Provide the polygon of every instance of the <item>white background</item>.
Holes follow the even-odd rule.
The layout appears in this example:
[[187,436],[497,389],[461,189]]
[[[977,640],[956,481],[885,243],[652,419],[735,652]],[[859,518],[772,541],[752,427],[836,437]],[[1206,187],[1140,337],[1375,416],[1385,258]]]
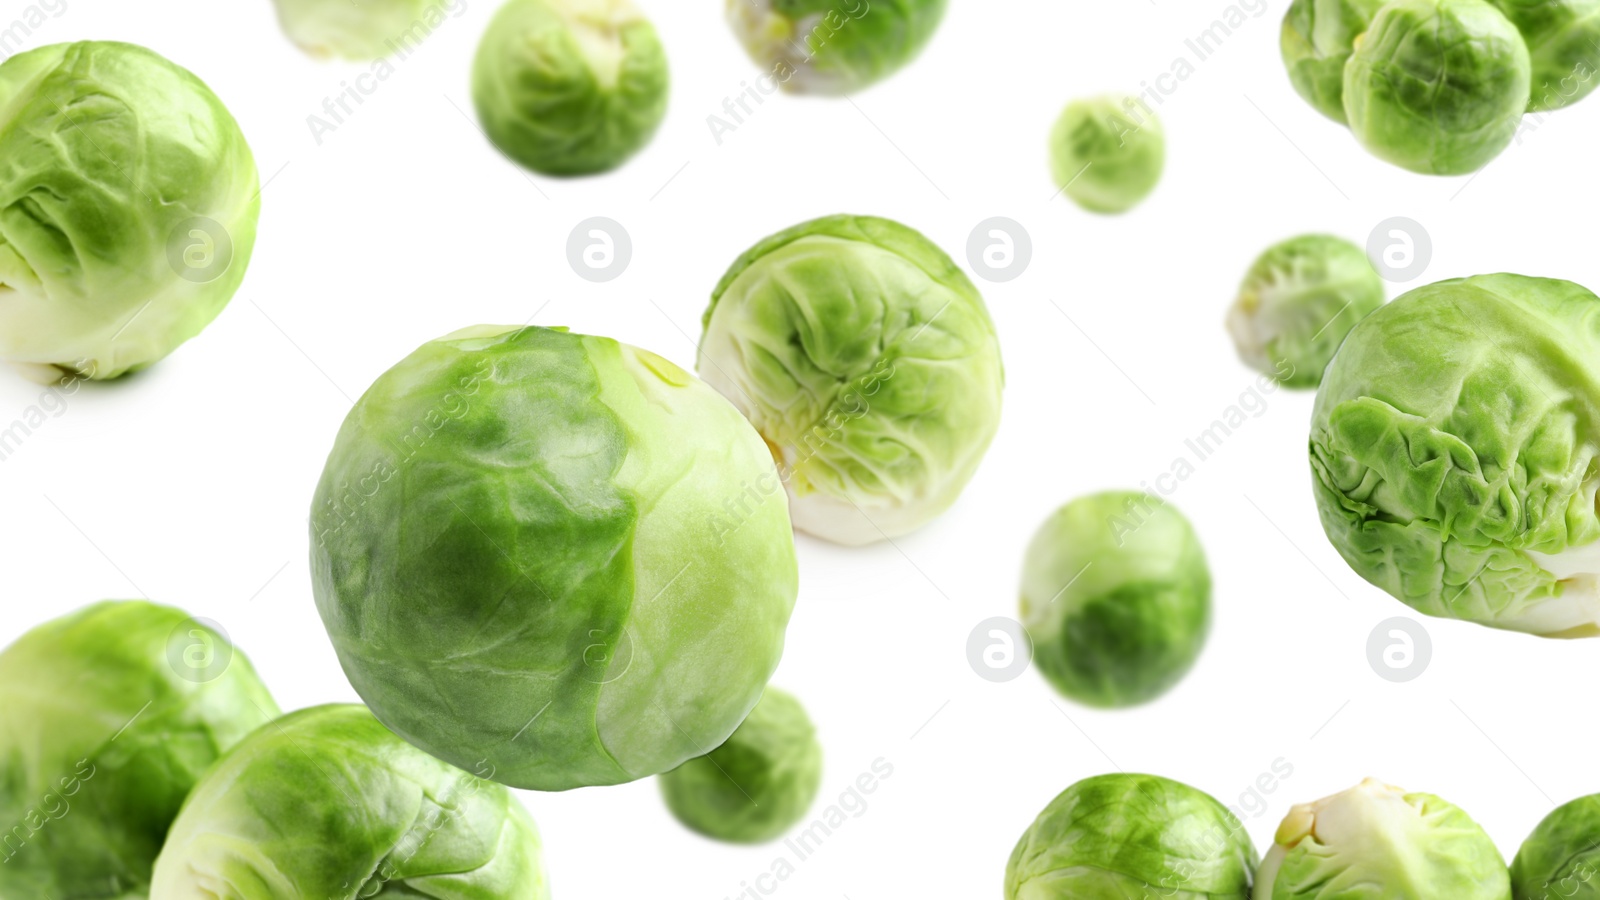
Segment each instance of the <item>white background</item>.
[[[468,324],[533,322],[616,336],[692,367],[700,314],[722,270],[751,242],[806,218],[843,211],[885,215],[920,229],[959,259],[977,222],[1007,215],[1031,232],[1035,259],[1020,279],[982,286],[1001,336],[1008,377],[1004,423],[983,467],[951,513],[897,544],[848,551],[799,537],[803,587],[776,683],[800,695],[818,722],[828,757],[820,810],[881,756],[894,767],[862,815],[842,827],[773,894],[788,898],[997,897],[1010,848],[1038,811],[1075,779],[1120,768],[1174,776],[1233,804],[1280,758],[1294,770],[1246,819],[1261,850],[1286,809],[1373,776],[1451,799],[1477,817],[1509,856],[1552,805],[1600,788],[1586,721],[1599,645],[1548,641],[1431,619],[1432,667],[1409,685],[1382,681],[1367,663],[1366,638],[1381,620],[1411,611],[1351,574],[1319,532],[1304,448],[1311,395],[1279,392],[1172,496],[1198,526],[1215,574],[1215,625],[1195,672],[1160,703],[1125,713],[1092,712],[1057,696],[1035,672],[1003,685],[979,680],[966,659],[967,634],[988,616],[1015,615],[1021,549],[1055,505],[1087,491],[1152,481],[1255,380],[1236,360],[1221,322],[1243,270],[1269,242],[1310,229],[1364,241],[1379,220],[1408,215],[1429,229],[1436,252],[1422,282],[1501,269],[1600,284],[1591,217],[1600,100],[1552,116],[1471,182],[1411,175],[1378,162],[1293,94],[1277,56],[1282,0],[1263,6],[1162,103],[1170,161],[1159,191],[1130,216],[1097,218],[1052,195],[1044,139],[1067,98],[1154,82],[1229,5],[1221,0],[1112,3],[958,0],[918,63],[849,101],[775,97],[718,146],[705,120],[757,73],[723,23],[719,0],[642,0],[673,58],[672,110],[655,142],[616,175],[568,182],[527,176],[494,154],[469,118],[468,63],[494,2],[473,0],[319,146],[305,119],[366,66],[310,61],[282,38],[268,0],[68,0],[68,10],[31,35],[29,46],[94,37],[144,43],[203,76],[240,119],[267,183],[255,257],[241,292],[211,328],[146,375],[83,390],[0,465],[1,645],[36,624],[98,598],[147,596],[222,622],[287,709],[353,699],[314,609],[307,570],[307,515],[314,483],[350,400],[419,343]],[[650,783],[523,797],[543,831],[557,898],[732,898],[786,852],[781,844],[739,849],[702,840],[675,824]],[[609,285],[580,280],[565,259],[568,232],[591,215],[619,220],[635,242],[631,268]],[[21,416],[41,389],[0,377],[0,424]],[[28,6],[3,0],[0,30]]]

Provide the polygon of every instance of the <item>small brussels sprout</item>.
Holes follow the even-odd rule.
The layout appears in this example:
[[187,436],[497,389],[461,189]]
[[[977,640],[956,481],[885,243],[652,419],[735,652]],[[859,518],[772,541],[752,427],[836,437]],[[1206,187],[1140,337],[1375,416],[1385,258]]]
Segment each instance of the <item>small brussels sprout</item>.
[[1380,8],[1367,31],[1355,41],[1355,49],[1346,66],[1343,93],[1346,116],[1354,135],[1372,154],[1408,170],[1425,174],[1457,175],[1475,172],[1496,157],[1511,142],[1530,99],[1531,70],[1528,48],[1514,25],[1486,0],[1392,0]]
[[1344,69],[1357,37],[1364,33],[1384,0],[1293,0],[1283,20],[1280,38],[1280,51],[1292,84],[1296,91],[1320,113],[1340,123],[1347,122],[1343,104]]
[[258,178],[254,158],[235,120],[211,90],[192,74],[145,48],[123,43],[81,42],[48,46],[11,57],[0,68],[0,286],[0,360],[47,384],[66,374],[105,380],[154,364],[208,325],[231,299],[242,281],[253,248],[259,211]]
[[1304,235],[1273,245],[1258,258],[1247,273],[1226,322],[1241,359],[1251,367],[1291,387],[1315,388],[1343,339],[1356,324],[1385,301],[1384,283],[1360,247],[1340,238],[1324,235]]
[[1324,531],[1341,556],[1361,577],[1425,614],[1547,636],[1570,637],[1600,635],[1600,519],[1596,512],[1594,474],[1600,448],[1590,410],[1600,401],[1594,370],[1600,355],[1600,299],[1581,286],[1563,281],[1502,274],[1444,281],[1410,291],[1365,318],[1348,336],[1324,375],[1314,409],[1309,443],[1313,485]]
[[1033,645],[1033,663],[1063,695],[1096,707],[1125,707],[1151,701],[1171,689],[1192,667],[1204,646],[1210,622],[1211,580],[1203,550],[1189,522],[1173,507],[1149,494],[1114,491],[1079,498],[1060,508],[1038,529],[1027,550],[1022,574],[1021,615]]
[[150,889],[152,869],[164,837],[191,788],[222,753],[279,713],[277,707],[246,658],[221,635],[180,610],[139,600],[98,603],[32,629],[0,653],[0,898],[144,898]]
[[1560,806],[1539,823],[1522,845],[1510,868],[1513,898],[1520,900],[1600,900],[1600,795],[1589,795]]
[[1054,180],[1067,196],[1083,208],[1098,213],[1123,213],[1137,205],[1155,189],[1165,163],[1165,138],[1159,119],[1140,99],[1121,95],[1107,95],[1069,103],[1055,124],[1051,137],[1051,161]]
[[1263,859],[1255,883],[1254,900],[1343,900],[1370,897],[1388,900],[1511,900],[1508,869],[1491,839],[1463,810],[1431,794],[1407,792],[1368,778],[1358,786],[1316,802],[1294,806],[1276,831],[1275,843]]
[[1008,862],[1005,880],[1005,900],[1124,900],[1128,898],[1161,897],[1182,900],[1248,900],[1258,856],[1241,821],[1212,796],[1181,783],[1151,775],[1112,774],[1088,778],[1071,786],[1052,801],[1019,840]]
[[727,19],[752,59],[786,91],[802,94],[839,95],[856,92],[890,75],[913,60],[931,38],[944,16],[948,0],[768,0],[726,0]]
[[384,728],[366,709],[355,705],[327,705],[294,712],[259,728],[206,773],[182,808],[155,865],[152,896],[164,900],[277,900],[281,898],[507,898],[511,900],[547,900],[549,893],[535,824],[509,790],[418,751]]
[[1490,0],[1507,16],[1523,35],[1529,49],[1532,69],[1532,94],[1528,108],[1530,112],[1554,110],[1576,103],[1594,90],[1600,71],[1600,0]]
[[355,60],[376,60],[420,43],[451,15],[459,16],[467,9],[464,0],[297,0],[274,0],[281,26],[292,41],[308,54],[318,57],[338,57]]
[[619,167],[649,142],[666,114],[670,78],[666,56],[655,29],[630,0],[509,0],[492,20],[476,53],[472,76],[473,101],[486,134],[501,152],[526,168],[552,176],[573,176],[600,173]]
[[747,421],[717,393],[664,358],[611,340],[542,328],[479,326],[426,344],[380,377],[347,415],[318,486],[311,518],[313,586],[319,610],[349,680],[382,722],[419,747],[463,768],[492,765],[492,779],[517,787],[552,790],[629,781],[667,771],[725,741],[756,704],[779,659],[798,584],[795,551],[783,493],[752,496],[749,486],[776,482],[771,455]]
[[[797,528],[837,543],[861,546],[919,529],[954,503],[980,462],[999,425],[1003,371],[995,329],[978,290],[949,257],[918,232],[891,221],[872,217],[834,216],[803,223],[765,239],[743,254],[723,277],[704,316],[697,371],[748,417],[776,457]],[[755,492],[777,490],[763,481]]]
[[770,687],[750,715],[724,744],[705,756],[694,759],[659,777],[666,805],[685,826],[708,836],[729,842],[756,843],[774,840],[802,819],[815,798],[821,782],[823,755],[814,727],[803,706],[793,696]]

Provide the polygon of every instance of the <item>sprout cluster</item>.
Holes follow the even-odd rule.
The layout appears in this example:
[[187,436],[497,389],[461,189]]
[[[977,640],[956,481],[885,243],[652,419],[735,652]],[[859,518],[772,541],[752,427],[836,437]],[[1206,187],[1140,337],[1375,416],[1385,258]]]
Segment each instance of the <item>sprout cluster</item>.
[[1600,3],[1595,0],[1294,0],[1283,22],[1280,49],[1294,87],[1316,110],[1346,125],[1372,154],[1409,170],[1426,174],[1459,175],[1479,170],[1510,144],[1525,113],[1553,110],[1575,103],[1594,89],[1600,61]]

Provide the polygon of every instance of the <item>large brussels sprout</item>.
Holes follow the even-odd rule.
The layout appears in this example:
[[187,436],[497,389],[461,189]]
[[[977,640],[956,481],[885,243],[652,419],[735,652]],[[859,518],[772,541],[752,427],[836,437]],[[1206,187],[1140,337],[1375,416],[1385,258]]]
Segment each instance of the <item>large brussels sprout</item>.
[[[797,528],[832,541],[859,546],[916,530],[952,505],[980,462],[999,425],[1003,372],[996,333],[978,290],[949,257],[918,232],[891,221],[871,217],[833,216],[804,223],[767,238],[743,254],[720,280],[705,315],[697,371],[748,416],[777,458]],[[754,488],[763,495],[777,488],[766,480]]]
[[[535,824],[508,789],[418,751],[385,728],[365,708],[354,705],[328,705],[293,712],[254,731],[201,779],[178,815],[155,867],[152,896],[161,900],[281,900],[285,898],[439,898],[445,900],[545,900],[550,895]],[[480,761],[478,775],[492,771]]]
[[507,157],[536,172],[559,176],[592,175],[619,167],[649,142],[666,114],[670,68],[654,27],[630,0],[509,0],[492,20],[476,53],[472,76],[473,101],[487,136]]
[[1316,401],[1309,440],[1313,485],[1324,531],[1357,574],[1423,613],[1547,636],[1586,636],[1600,633],[1600,522],[1596,510],[1600,392],[1592,372],[1600,355],[1600,299],[1581,286],[1563,281],[1502,274],[1444,281],[1408,292],[1358,323],[1329,365]]
[[243,278],[254,244],[259,207],[257,169],[243,134],[221,101],[194,75],[145,48],[123,43],[84,42],[54,45],[13,56],[0,65],[0,360],[45,383],[69,374],[106,380],[157,362],[210,323],[234,295]]
[[792,93],[836,95],[858,91],[891,74],[914,59],[934,33],[944,15],[948,0],[726,0],[727,19],[752,59],[766,71],[764,75]]
[[192,787],[219,756],[279,712],[247,659],[214,630],[180,610],[141,601],[101,602],[32,629],[0,654],[0,896],[9,900],[131,900],[148,896],[153,865],[168,829]]
[[1296,91],[1319,112],[1339,123],[1346,123],[1343,101],[1344,68],[1357,38],[1364,33],[1384,0],[1293,0],[1283,20],[1280,36],[1280,51],[1292,84]]
[[1051,162],[1054,181],[1077,205],[1097,213],[1122,213],[1134,207],[1155,189],[1165,164],[1165,138],[1159,119],[1139,99],[1118,95],[1107,95],[1069,103],[1058,118],[1051,135]]
[[1490,838],[1463,810],[1431,794],[1406,792],[1370,778],[1353,788],[1310,804],[1296,805],[1283,820],[1257,874],[1254,899],[1263,900],[1511,900],[1508,868]]
[[317,604],[346,674],[380,720],[417,746],[466,769],[486,762],[503,784],[549,790],[623,782],[667,771],[722,744],[755,705],[779,659],[797,588],[797,565],[785,500],[778,491],[752,500],[749,486],[777,479],[764,444],[736,410],[701,382],[660,356],[607,339],[549,329],[481,326],[428,343],[379,378],[349,413],[326,464],[312,511],[312,570]]
[[1346,116],[1353,133],[1372,154],[1411,171],[1427,174],[1456,175],[1474,172],[1496,157],[1511,141],[1530,99],[1531,69],[1528,48],[1517,28],[1497,9],[1484,0],[1392,0],[1380,8],[1367,31],[1355,41],[1355,50],[1346,65],[1343,95]]
[[1175,900],[1249,900],[1258,856],[1241,821],[1210,795],[1178,782],[1151,775],[1112,774],[1088,778],[1071,786],[1052,801],[1019,840],[1008,862],[1005,879],[1005,900],[1123,900],[1158,896]]
[[1600,900],[1600,795],[1589,795],[1560,806],[1539,823],[1520,848],[1510,868],[1513,897],[1519,900]]
[[770,686],[753,711],[726,742],[706,756],[691,760],[659,777],[666,805],[681,822],[696,831],[728,842],[754,843],[775,839],[805,816],[821,784],[823,754],[812,723],[798,699]]
[[1132,706],[1155,699],[1175,685],[1192,668],[1204,645],[1210,622],[1211,580],[1202,547],[1189,522],[1175,508],[1150,494],[1114,491],[1082,497],[1061,507],[1038,529],[1027,550],[1022,576],[1021,615],[1032,643],[1033,663],[1060,692],[1082,703],[1102,707]]
[[462,15],[468,8],[465,0],[312,0],[274,0],[281,25],[292,41],[312,56],[333,56],[357,60],[375,60],[401,50],[411,49],[424,40],[449,17]]
[[1523,34],[1530,52],[1532,72],[1532,93],[1528,111],[1553,110],[1576,103],[1594,90],[1600,73],[1600,0],[1491,0]]
[[1340,344],[1355,325],[1385,301],[1384,283],[1360,247],[1340,238],[1324,235],[1304,235],[1275,244],[1258,257],[1246,275],[1226,321],[1241,359],[1256,370],[1292,387],[1316,387]]

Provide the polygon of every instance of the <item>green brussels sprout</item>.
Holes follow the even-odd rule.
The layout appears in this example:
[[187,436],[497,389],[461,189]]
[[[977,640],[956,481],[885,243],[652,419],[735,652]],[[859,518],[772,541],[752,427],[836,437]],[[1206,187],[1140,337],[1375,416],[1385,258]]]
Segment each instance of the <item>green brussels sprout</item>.
[[1365,32],[1384,0],[1293,0],[1283,20],[1280,38],[1280,51],[1293,87],[1313,107],[1327,117],[1342,124],[1347,122],[1343,104],[1344,69],[1356,39]]
[[1360,320],[1384,303],[1385,285],[1361,248],[1341,238],[1324,235],[1304,235],[1281,242],[1268,249],[1250,266],[1226,321],[1240,358],[1251,367],[1291,387],[1315,388],[1345,336]]
[[420,43],[451,15],[459,16],[467,10],[466,0],[301,0],[274,0],[282,28],[292,41],[310,55],[318,57],[338,57],[355,60],[376,60]]
[[1353,900],[1358,897],[1388,900],[1511,900],[1508,869],[1490,837],[1461,809],[1431,794],[1407,792],[1368,778],[1358,786],[1316,802],[1294,806],[1276,831],[1275,842],[1263,859],[1255,883],[1255,900]]
[[1456,175],[1475,172],[1496,157],[1512,140],[1530,98],[1531,70],[1528,48],[1515,26],[1486,0],[1392,0],[1380,8],[1367,31],[1355,41],[1355,51],[1346,64],[1343,97],[1347,121],[1358,140],[1374,155],[1411,171],[1425,174]]
[[1571,282],[1502,274],[1444,281],[1410,291],[1368,316],[1349,334],[1326,372],[1315,403],[1309,445],[1315,495],[1324,531],[1341,556],[1361,577],[1425,614],[1546,636],[1600,635],[1600,521],[1596,509],[1597,424],[1590,412],[1600,395],[1591,371],[1600,355],[1600,297]]
[[1203,550],[1190,523],[1176,509],[1151,494],[1116,491],[1085,496],[1063,506],[1041,525],[1028,547],[1022,572],[1021,616],[1032,643],[1033,663],[1063,695],[1095,707],[1126,707],[1154,700],[1175,685],[1193,666],[1204,646],[1210,623],[1211,580]]
[[383,727],[366,708],[355,705],[327,705],[296,711],[256,730],[202,777],[176,819],[155,867],[152,896],[166,900],[278,900],[282,898],[340,898],[391,897],[547,900],[549,893],[535,824],[509,790],[420,752]]
[[509,0],[492,20],[475,56],[472,77],[473,102],[486,134],[501,152],[524,167],[550,176],[573,176],[600,173],[619,167],[649,142],[666,114],[670,78],[667,59],[655,29],[630,0]]
[[1120,773],[1088,778],[1071,786],[1052,801],[1019,840],[1008,862],[1005,880],[1005,900],[1124,900],[1128,898],[1162,897],[1177,900],[1249,900],[1258,855],[1240,819],[1211,796],[1187,785],[1157,776]]
[[1069,103],[1056,122],[1051,137],[1051,163],[1055,184],[1083,209],[1099,213],[1123,213],[1136,206],[1154,190],[1164,169],[1166,140],[1159,120],[1140,99],[1121,95],[1106,95]]
[[1596,86],[1595,77],[1600,66],[1600,0],[1490,0],[1522,33],[1530,53],[1532,72],[1532,92],[1528,112],[1553,110],[1568,106],[1586,97]]
[[253,248],[259,211],[258,178],[254,158],[238,126],[221,101],[197,77],[145,48],[123,43],[83,42],[46,46],[0,62],[0,357],[46,384],[67,374],[107,380],[154,364],[208,325],[231,299],[243,279]]
[[1512,896],[1519,900],[1600,900],[1600,795],[1589,795],[1560,806],[1541,821],[1523,844],[1510,867]]
[[707,836],[730,842],[757,843],[775,839],[803,818],[819,790],[822,772],[822,747],[816,738],[814,726],[798,699],[770,686],[751,713],[722,746],[659,777],[667,808],[686,826]]
[[[704,316],[697,368],[701,376],[749,417],[776,457],[797,528],[831,541],[854,546],[892,538],[920,528],[952,505],[977,468],[999,425],[1003,371],[995,329],[978,290],[947,255],[916,231],[886,219],[840,215],[809,221],[768,237],[740,256],[717,285]],[[751,493],[775,492],[778,485],[763,481]]]
[[164,838],[191,788],[222,753],[279,713],[278,708],[246,658],[220,634],[181,610],[139,600],[98,603],[31,629],[0,654],[0,897],[125,900],[148,896],[153,867]]
[[505,785],[546,790],[625,782],[667,771],[723,743],[755,705],[779,660],[799,578],[792,535],[782,494],[747,504],[736,527],[723,525],[729,505],[746,502],[748,485],[776,479],[766,447],[737,410],[693,376],[657,355],[604,338],[534,327],[479,326],[426,344],[379,378],[347,415],[318,486],[312,514],[313,585],[318,607],[347,676],[381,721],[419,747],[465,769],[486,762]]
[[913,60],[932,37],[946,12],[947,0],[726,0],[727,19],[752,60],[786,91],[800,94],[841,95],[856,92],[890,75]]

